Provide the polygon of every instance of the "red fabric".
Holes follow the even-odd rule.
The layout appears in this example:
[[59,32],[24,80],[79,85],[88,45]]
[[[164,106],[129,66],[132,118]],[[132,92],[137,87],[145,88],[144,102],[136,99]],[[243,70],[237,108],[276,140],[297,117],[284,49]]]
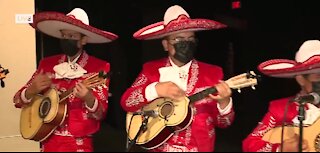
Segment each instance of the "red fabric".
[[92,138],[88,137],[78,138],[73,137],[69,137],[59,136],[53,135],[51,138],[46,141],[42,142],[42,150],[40,151],[47,152],[93,152]]
[[[233,109],[229,114],[222,116],[219,113],[217,106],[217,102],[207,98],[196,102],[194,108],[196,112],[193,117],[193,121],[190,127],[185,130],[175,134],[163,145],[152,151],[172,151],[180,146],[186,146],[186,150],[207,151],[209,152],[214,150],[215,134],[215,127],[221,127],[223,128],[228,126],[234,121],[234,113]],[[160,77],[158,70],[160,67],[171,66],[168,58],[154,61],[144,64],[143,69],[131,87],[126,90],[121,99],[121,104],[124,110],[131,112],[136,111],[149,103],[145,97],[145,88],[150,84],[154,82],[158,82]],[[217,66],[211,65],[194,60],[190,66],[187,90],[187,94],[190,95],[213,86],[218,83],[218,80],[223,80],[223,73],[221,68]]]
[[[287,103],[291,97],[287,98],[284,98],[276,100],[270,102],[270,105],[268,111],[262,120],[258,125],[243,141],[242,147],[244,152],[275,152],[277,148],[278,148],[280,144],[272,144],[266,141],[262,140],[262,139],[264,135],[268,130],[268,129],[273,128],[276,126],[281,126],[283,120],[285,108]],[[297,109],[298,105],[295,103],[291,103],[290,105],[289,103],[288,111],[286,117],[286,122],[288,123],[292,123],[292,121],[298,113]]]
[[[95,87],[93,93],[97,99],[99,105],[98,109],[103,110],[103,114],[98,114],[96,110],[96,112],[90,113],[85,106],[85,102],[78,98],[71,96],[66,100],[68,100],[67,109],[67,115],[65,121],[62,126],[57,128],[57,129],[54,133],[62,135],[70,135],[74,136],[81,137],[87,136],[94,133],[98,131],[100,127],[100,119],[104,118],[106,114],[108,106],[108,90],[109,80],[108,78],[105,88],[101,88]],[[37,70],[33,75],[26,85],[21,88],[14,96],[14,103],[17,108],[21,108],[25,104],[21,98],[21,92],[30,85],[35,76],[42,70],[46,73],[53,76],[52,82],[52,86],[62,92],[66,90],[71,89],[79,82],[83,80],[90,75],[101,70],[105,71],[106,73],[110,71],[110,67],[109,63],[89,55],[84,52],[78,60],[77,63],[84,68],[88,73],[79,78],[70,80],[71,79],[54,79],[54,72],[53,67],[58,64],[67,61],[66,55],[58,55],[46,58],[40,61],[40,64]]]

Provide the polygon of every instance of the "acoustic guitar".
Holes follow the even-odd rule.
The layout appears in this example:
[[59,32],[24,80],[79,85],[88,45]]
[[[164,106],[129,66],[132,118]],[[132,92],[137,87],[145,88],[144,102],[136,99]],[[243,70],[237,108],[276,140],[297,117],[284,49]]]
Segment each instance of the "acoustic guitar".
[[[44,140],[52,134],[56,128],[64,122],[67,112],[67,105],[68,101],[67,100],[71,94],[72,96],[73,88],[70,89],[64,92],[60,93],[54,88],[49,88],[43,95],[39,94],[33,97],[30,104],[27,105],[22,108],[20,118],[20,132],[23,138],[36,141],[40,141],[40,142]],[[110,73],[106,74],[102,71],[98,72],[100,73],[95,73],[84,80],[82,82],[85,86],[89,88],[100,87],[105,87],[106,81]]]
[[[320,152],[320,120],[319,118],[311,125],[304,125],[303,130],[303,139],[307,140],[308,145],[310,148],[310,152]],[[267,133],[265,133],[262,139],[265,141],[272,143],[276,143],[280,144],[281,142],[281,138],[282,128],[281,126],[277,126],[267,131]],[[300,135],[299,134],[299,126],[291,125],[285,125],[284,127],[283,140],[284,140],[288,139],[294,136],[294,134]]]
[[3,80],[3,78],[4,80],[9,72],[9,70],[4,68],[0,65],[0,83],[2,88],[6,87],[5,86],[5,82]]
[[[181,131],[185,129],[190,125],[192,121],[193,111],[189,106],[193,103],[208,96],[210,94],[216,93],[217,91],[215,87],[211,87],[188,97],[184,97],[184,99],[178,102],[174,102],[171,98],[159,98],[154,100],[149,104],[145,106],[138,112],[128,112],[126,116],[126,128],[130,142],[134,141],[138,145],[145,149],[153,149],[161,145],[167,141],[175,132]],[[241,88],[251,86],[254,90],[254,87],[257,83],[257,77],[253,71],[251,71],[231,78],[225,81],[231,89],[238,89],[239,93]],[[142,124],[146,124],[146,128],[139,133]],[[152,116],[145,120],[144,120],[145,116]],[[147,120],[147,124],[142,122]]]

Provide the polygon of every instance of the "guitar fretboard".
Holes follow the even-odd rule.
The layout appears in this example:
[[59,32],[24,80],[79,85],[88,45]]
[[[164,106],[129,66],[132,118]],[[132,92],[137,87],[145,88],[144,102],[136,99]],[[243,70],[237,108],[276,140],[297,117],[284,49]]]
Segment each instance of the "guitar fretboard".
[[190,101],[190,103],[200,100],[204,98],[210,94],[212,94],[218,91],[217,90],[215,87],[210,87],[212,88],[208,88],[195,94],[188,97]]

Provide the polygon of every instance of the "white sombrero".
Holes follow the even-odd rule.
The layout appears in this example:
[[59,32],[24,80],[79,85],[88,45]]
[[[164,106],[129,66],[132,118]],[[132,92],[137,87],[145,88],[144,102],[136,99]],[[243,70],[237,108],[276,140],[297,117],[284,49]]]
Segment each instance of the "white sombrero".
[[145,27],[141,29],[134,33],[133,37],[137,39],[144,40],[163,38],[163,37],[174,33],[186,31],[196,31],[205,30],[218,29],[227,27],[226,25],[216,21],[207,19],[191,19],[189,15],[181,6],[175,5],[170,7],[169,7],[165,13],[164,17],[164,21],[158,22]]
[[89,25],[89,20],[86,12],[80,8],[76,8],[66,15],[58,12],[44,12],[36,13],[33,18],[33,24],[29,24],[34,28],[48,35],[58,38],[62,38],[60,30],[64,29],[73,30],[81,33],[87,36],[88,36],[88,43],[105,43],[110,42],[118,38],[116,34],[98,29]]
[[274,59],[266,61],[258,65],[258,70],[265,74],[273,77],[288,78],[292,78],[296,76],[297,75],[303,74],[320,73],[320,41],[318,40],[308,40],[303,43],[297,52],[295,58],[295,62],[294,60],[282,59]]

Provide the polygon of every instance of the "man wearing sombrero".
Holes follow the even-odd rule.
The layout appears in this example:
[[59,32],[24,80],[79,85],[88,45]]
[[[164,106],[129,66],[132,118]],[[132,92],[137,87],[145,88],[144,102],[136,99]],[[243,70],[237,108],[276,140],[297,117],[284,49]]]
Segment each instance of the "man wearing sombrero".
[[184,129],[173,132],[171,136],[167,140],[160,144],[153,147],[147,148],[153,151],[167,152],[180,151],[184,152],[197,151],[210,152],[214,150],[215,134],[215,127],[227,127],[234,121],[234,114],[231,96],[231,91],[227,84],[223,81],[223,72],[221,67],[204,63],[196,60],[193,56],[197,45],[197,40],[195,36],[195,31],[217,29],[227,27],[223,24],[209,19],[191,19],[187,12],[181,6],[175,5],[168,8],[165,13],[163,21],[150,25],[139,30],[133,34],[134,38],[141,40],[162,39],[162,43],[164,50],[168,52],[168,57],[150,62],[144,64],[141,72],[131,87],[126,90],[121,99],[121,104],[124,109],[129,112],[133,112],[137,111],[148,104],[153,100],[160,97],[167,97],[177,101],[186,96],[192,95],[198,92],[213,86],[217,87],[218,93],[215,95],[209,95],[202,99],[197,101],[190,106],[194,112],[191,124]]
[[92,140],[91,136],[100,129],[100,120],[105,117],[108,106],[108,91],[109,79],[104,83],[102,83],[98,86],[90,86],[90,88],[82,81],[101,71],[107,74],[110,70],[110,64],[107,62],[94,57],[87,54],[83,47],[86,43],[108,43],[118,38],[118,36],[112,33],[98,29],[89,25],[89,20],[85,11],[79,8],[76,8],[66,15],[58,12],[41,12],[34,15],[34,22],[30,25],[34,28],[50,36],[60,39],[61,48],[64,54],[55,55],[51,57],[47,57],[41,60],[38,68],[31,78],[14,96],[14,103],[16,107],[21,108],[29,104],[36,94],[42,94],[50,88],[55,88],[61,93],[71,89],[71,95],[67,97],[67,113],[63,122],[45,139],[41,141],[42,151],[49,152],[60,152],[93,151]]
[[[299,147],[299,133],[291,134],[295,132],[284,133],[283,143],[276,143],[268,141],[265,136],[268,131],[270,131],[276,127],[282,126],[284,118],[286,124],[292,125],[299,127],[300,122],[299,118],[299,102],[303,102],[300,97],[314,94],[315,97],[319,97],[320,91],[320,40],[309,40],[304,42],[296,53],[295,60],[281,59],[272,59],[259,64],[258,69],[260,71],[264,74],[272,77],[285,78],[295,78],[297,82],[301,87],[301,91],[297,95],[276,100],[270,101],[269,109],[262,120],[256,128],[247,137],[243,142],[243,151],[250,152],[270,152],[281,151],[286,152],[288,151],[293,152],[297,152]],[[305,116],[303,122],[304,126],[309,126],[315,123],[320,116],[320,110],[317,105],[317,102],[319,105],[319,98],[314,98],[314,100],[308,101],[304,104]],[[315,146],[316,140],[303,140],[302,147],[302,151],[319,151],[320,146]],[[281,137],[275,134],[279,141]],[[310,137],[316,137],[316,135],[307,135]],[[290,135],[287,139],[286,135]],[[320,130],[318,128],[314,130]]]

